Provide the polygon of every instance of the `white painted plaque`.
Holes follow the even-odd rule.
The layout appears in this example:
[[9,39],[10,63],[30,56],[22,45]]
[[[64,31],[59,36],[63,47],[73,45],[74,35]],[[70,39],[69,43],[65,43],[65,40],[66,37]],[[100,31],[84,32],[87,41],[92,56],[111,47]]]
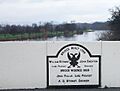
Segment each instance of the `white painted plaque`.
[[47,83],[48,87],[62,87],[60,86],[69,87],[76,87],[74,86],[81,87],[99,87],[101,83],[100,82],[100,62],[101,56],[99,55],[92,55],[89,50],[85,47],[79,44],[70,44],[65,46],[59,50],[57,54],[51,56],[47,56]]

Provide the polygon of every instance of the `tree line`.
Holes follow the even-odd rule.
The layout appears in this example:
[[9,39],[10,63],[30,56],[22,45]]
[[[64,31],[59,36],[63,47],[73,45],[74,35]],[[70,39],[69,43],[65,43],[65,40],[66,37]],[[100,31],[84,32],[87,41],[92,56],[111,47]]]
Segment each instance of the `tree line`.
[[50,22],[48,22],[44,24],[40,24],[38,25],[35,23],[31,25],[7,25],[9,24],[5,25],[0,25],[0,34],[16,34],[31,33],[41,33],[49,31],[50,32],[64,32],[68,31],[71,32],[76,31],[80,31],[81,30],[80,27],[76,27],[78,26],[74,23],[70,23],[58,24],[53,24]]

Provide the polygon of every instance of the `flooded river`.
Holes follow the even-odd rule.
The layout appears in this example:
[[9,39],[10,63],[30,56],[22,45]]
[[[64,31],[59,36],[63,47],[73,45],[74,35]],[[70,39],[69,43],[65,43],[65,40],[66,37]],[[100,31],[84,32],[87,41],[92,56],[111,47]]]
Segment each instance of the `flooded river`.
[[103,33],[109,30],[96,30],[92,32],[85,32],[82,34],[75,34],[74,36],[70,37],[66,37],[62,36],[58,37],[47,38],[47,41],[87,41],[85,42],[89,41],[87,42],[92,41],[97,41],[98,37]]

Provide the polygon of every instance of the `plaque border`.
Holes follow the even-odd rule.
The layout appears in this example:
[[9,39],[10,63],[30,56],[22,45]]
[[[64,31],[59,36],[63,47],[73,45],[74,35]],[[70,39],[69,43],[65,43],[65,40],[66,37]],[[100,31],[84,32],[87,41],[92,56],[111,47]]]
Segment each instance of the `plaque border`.
[[[47,56],[47,66],[46,64],[47,68],[47,88],[62,88],[60,89],[65,88],[97,88],[101,87],[101,55],[92,55],[89,50],[85,47],[79,44],[72,43],[74,44],[69,44],[61,48],[58,52],[56,56]],[[99,70],[98,68],[99,72],[99,84],[89,85],[49,85],[49,61],[48,63],[50,57],[51,58],[57,58],[59,54],[64,48],[68,47],[69,46],[77,46],[81,47],[86,50],[90,57],[98,57],[99,59]]]

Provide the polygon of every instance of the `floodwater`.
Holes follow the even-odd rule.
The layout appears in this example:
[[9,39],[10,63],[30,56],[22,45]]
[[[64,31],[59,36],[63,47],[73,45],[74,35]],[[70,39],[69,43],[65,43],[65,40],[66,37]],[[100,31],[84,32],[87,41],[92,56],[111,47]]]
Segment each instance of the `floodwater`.
[[66,37],[62,36],[58,37],[47,38],[46,42],[47,41],[87,41],[85,42],[94,41],[98,41],[98,39],[101,35],[103,33],[108,31],[110,30],[94,30],[96,31],[89,32],[85,32],[82,34],[75,34],[74,36],[70,37]]

